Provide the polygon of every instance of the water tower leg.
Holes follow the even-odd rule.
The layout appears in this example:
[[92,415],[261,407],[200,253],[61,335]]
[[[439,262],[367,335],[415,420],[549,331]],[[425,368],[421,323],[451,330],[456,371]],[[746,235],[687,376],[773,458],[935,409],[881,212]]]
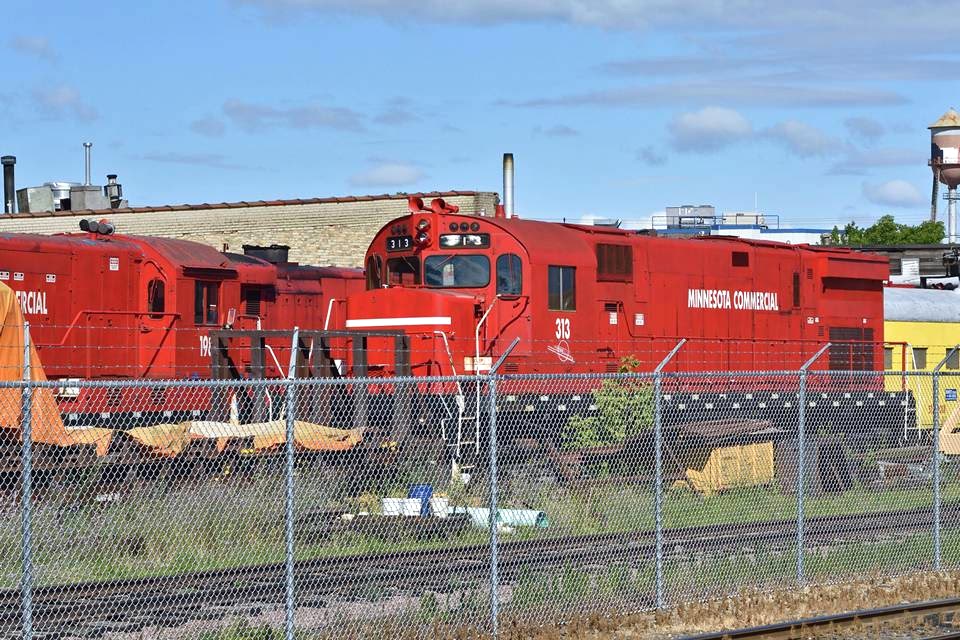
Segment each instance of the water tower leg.
[[957,242],[957,222],[956,213],[957,191],[955,187],[949,189],[948,196],[948,241],[951,245]]

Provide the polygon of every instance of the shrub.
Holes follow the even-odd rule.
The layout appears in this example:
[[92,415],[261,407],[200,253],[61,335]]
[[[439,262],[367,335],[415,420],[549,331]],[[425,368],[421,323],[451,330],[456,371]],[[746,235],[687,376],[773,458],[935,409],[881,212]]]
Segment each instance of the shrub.
[[[595,414],[590,416],[574,415],[569,418],[561,433],[561,448],[569,450],[614,445],[651,430],[653,423],[653,409],[654,401],[652,380],[625,376],[625,378],[604,380],[592,394],[597,408]],[[623,358],[619,370],[620,374],[634,373],[639,363],[635,358]]]

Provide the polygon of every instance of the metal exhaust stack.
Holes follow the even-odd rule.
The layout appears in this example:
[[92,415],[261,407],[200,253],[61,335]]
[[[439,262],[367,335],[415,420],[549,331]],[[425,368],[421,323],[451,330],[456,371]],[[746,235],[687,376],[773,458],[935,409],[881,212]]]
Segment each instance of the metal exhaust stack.
[[85,159],[85,170],[84,185],[87,186],[91,185],[91,153],[92,143],[88,142],[83,143]]
[[504,153],[503,158],[503,180],[504,210],[505,216],[509,218],[514,216],[514,160],[512,153]]
[[15,180],[14,167],[16,160],[16,156],[3,156],[0,160],[3,167],[3,182],[4,212],[7,214],[14,214],[16,209],[15,202]]

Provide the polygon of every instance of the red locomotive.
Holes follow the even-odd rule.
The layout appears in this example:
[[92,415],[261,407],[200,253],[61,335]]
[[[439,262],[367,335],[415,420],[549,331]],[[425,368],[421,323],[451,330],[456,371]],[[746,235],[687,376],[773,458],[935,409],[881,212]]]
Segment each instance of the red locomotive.
[[[514,436],[546,430],[556,433],[570,414],[595,410],[588,381],[509,378],[509,374],[595,373],[616,372],[625,358],[631,359],[637,372],[651,371],[683,337],[687,341],[666,372],[795,371],[829,341],[833,348],[813,365],[813,370],[881,371],[883,362],[883,288],[889,265],[883,257],[846,250],[728,238],[670,239],[614,228],[507,218],[500,210],[494,218],[463,215],[437,198],[427,208],[419,198],[410,198],[409,215],[390,221],[376,234],[365,256],[367,290],[347,297],[346,329],[400,329],[409,335],[410,351],[402,370],[419,376],[484,373],[516,338],[520,342],[502,367],[505,410],[530,429],[514,429]],[[768,375],[755,378],[673,381],[664,402],[672,403],[671,421],[710,420],[726,407],[745,417],[768,419],[789,429],[795,422],[796,401],[782,392],[796,385],[796,375],[787,378]],[[867,411],[891,433],[903,427],[911,400],[908,393],[887,393],[878,377],[866,375],[855,384],[848,377],[841,387],[822,375],[810,389],[817,392],[809,415],[820,424],[846,425]],[[480,444],[482,410],[480,377],[474,389],[451,391],[459,394],[457,426],[453,445]],[[370,365],[370,374],[392,376],[400,369],[388,356]],[[446,435],[452,418],[439,417]],[[389,353],[386,343],[376,351]]]
[[[318,329],[342,324],[343,302],[349,293],[363,289],[362,270],[304,266],[287,262],[286,247],[244,247],[245,254],[221,252],[201,243],[163,238],[115,235],[110,224],[84,221],[80,226],[89,232],[57,235],[0,234],[0,279],[15,291],[48,378],[66,380],[59,392],[60,409],[69,421],[90,424],[130,419],[124,408],[138,407],[141,421],[202,413],[205,401],[194,389],[188,400],[154,388],[146,400],[142,390],[130,389],[90,392],[69,386],[69,379],[171,379],[210,378],[214,344],[210,334],[226,327],[236,329],[290,329],[295,326]],[[289,357],[288,339],[259,364],[258,378],[282,376]],[[234,349],[227,358],[235,376],[250,374],[249,349]]]
[[[825,342],[846,342],[847,349],[834,349],[826,362],[831,369],[874,370],[877,366],[877,348],[852,348],[849,343],[881,343],[883,339],[883,282],[888,276],[888,262],[882,257],[847,250],[728,238],[668,239],[619,229],[508,218],[466,216],[437,198],[426,210],[420,198],[411,198],[409,215],[390,222],[377,233],[366,254],[367,290],[347,298],[347,329],[400,328],[412,335],[411,369],[416,376],[485,371],[515,337],[521,340],[509,359],[507,372],[539,373],[615,371],[625,355],[637,358],[648,371],[683,337],[689,339],[676,363],[680,369],[702,371],[796,369]],[[393,374],[389,361],[381,364],[384,374]]]

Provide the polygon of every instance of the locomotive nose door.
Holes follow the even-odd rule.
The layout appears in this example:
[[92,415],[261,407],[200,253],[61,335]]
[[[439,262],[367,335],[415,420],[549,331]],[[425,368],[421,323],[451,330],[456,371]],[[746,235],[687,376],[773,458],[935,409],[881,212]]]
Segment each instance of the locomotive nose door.
[[140,307],[138,315],[138,355],[139,375],[150,375],[154,377],[174,376],[173,349],[164,349],[164,345],[172,328],[173,314],[168,312],[168,305],[172,312],[173,298],[169,289],[169,285],[163,273],[154,262],[148,261],[142,264],[138,295],[140,299]]
[[529,311],[529,295],[526,295],[528,285],[524,281],[523,261],[519,255],[511,253],[505,253],[498,256],[495,263],[496,294],[498,298],[493,310],[493,326],[496,327],[495,333],[489,331],[487,335],[496,335],[498,346],[497,355],[516,338],[520,338],[520,342],[512,354],[513,358],[529,355],[531,348],[531,331]]

